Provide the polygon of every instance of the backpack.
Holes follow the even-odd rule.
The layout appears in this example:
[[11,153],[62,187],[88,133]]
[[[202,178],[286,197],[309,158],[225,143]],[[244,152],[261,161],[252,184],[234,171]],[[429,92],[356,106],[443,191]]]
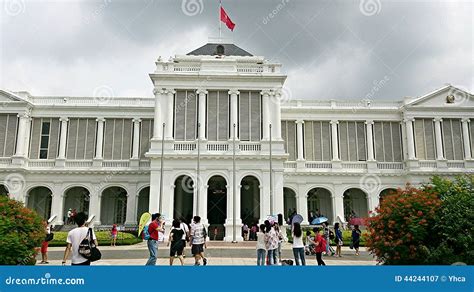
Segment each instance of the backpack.
[[149,228],[149,224],[145,225],[145,226],[142,233],[143,235],[143,239],[145,240],[149,240],[150,238]]
[[96,261],[101,259],[101,254],[99,250],[96,246],[93,239],[92,232],[92,228],[89,228],[86,236],[81,242],[79,245],[78,252],[80,255],[87,259],[91,262]]
[[329,231],[329,238],[330,240],[334,240],[335,238],[334,232],[330,230]]

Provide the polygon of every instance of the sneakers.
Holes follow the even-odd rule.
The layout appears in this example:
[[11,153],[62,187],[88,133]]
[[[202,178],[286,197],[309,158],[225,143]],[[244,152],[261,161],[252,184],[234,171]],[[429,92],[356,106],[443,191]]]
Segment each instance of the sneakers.
[[207,259],[205,258],[203,258],[203,265],[206,266],[207,264]]

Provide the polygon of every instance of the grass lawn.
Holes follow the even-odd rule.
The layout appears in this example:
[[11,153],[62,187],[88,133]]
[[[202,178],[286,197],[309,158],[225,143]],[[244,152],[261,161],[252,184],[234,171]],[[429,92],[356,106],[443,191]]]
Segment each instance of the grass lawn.
[[[116,245],[131,245],[136,244],[142,242],[142,239],[135,236],[129,233],[119,232],[117,238]],[[66,240],[68,232],[63,232],[54,232],[54,239],[48,243],[50,247],[55,247],[66,246]],[[110,231],[97,231],[95,233],[98,240],[99,247],[100,246],[110,245],[111,239]]]

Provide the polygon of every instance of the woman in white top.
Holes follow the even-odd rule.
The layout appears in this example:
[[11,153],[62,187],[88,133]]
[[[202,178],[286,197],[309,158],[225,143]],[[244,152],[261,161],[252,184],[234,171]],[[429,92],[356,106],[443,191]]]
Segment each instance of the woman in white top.
[[293,238],[293,252],[295,259],[296,265],[305,265],[305,256],[304,251],[303,234],[300,223],[294,223],[293,226],[292,236]]
[[265,243],[265,225],[261,223],[260,227],[260,231],[256,233],[257,239],[256,249],[257,251],[257,265],[265,265],[266,250]]

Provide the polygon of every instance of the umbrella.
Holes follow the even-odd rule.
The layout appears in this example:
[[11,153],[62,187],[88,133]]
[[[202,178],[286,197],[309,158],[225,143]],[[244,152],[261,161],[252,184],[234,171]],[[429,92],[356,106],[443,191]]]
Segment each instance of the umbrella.
[[321,223],[329,221],[328,220],[328,218],[324,217],[320,217],[313,219],[314,220],[310,223],[313,225],[321,224]]
[[351,220],[350,218],[349,224],[352,225],[364,225],[365,227],[365,220],[362,218],[352,218]]
[[297,214],[293,216],[291,224],[292,222],[292,224],[296,223],[300,223],[303,222],[303,217],[301,215]]

